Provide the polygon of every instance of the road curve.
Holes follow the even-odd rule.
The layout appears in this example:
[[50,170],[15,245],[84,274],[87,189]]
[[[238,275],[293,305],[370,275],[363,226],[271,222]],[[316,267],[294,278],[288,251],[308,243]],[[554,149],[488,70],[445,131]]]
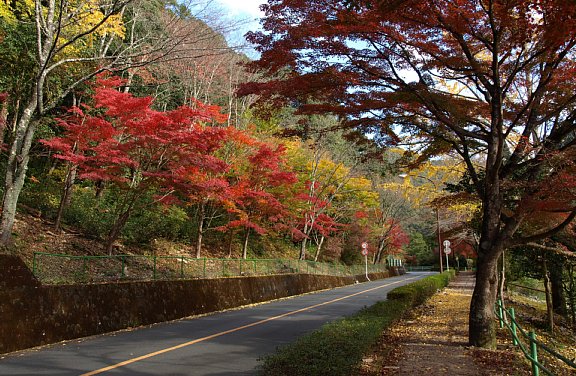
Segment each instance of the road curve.
[[260,357],[274,351],[277,346],[292,342],[298,337],[320,327],[325,323],[356,312],[364,307],[385,299],[387,292],[394,288],[425,277],[430,273],[411,273],[404,275],[290,298],[250,307],[165,323],[76,340],[0,356],[0,375],[88,375],[171,375],[175,376],[192,375],[220,376],[227,375],[252,375]]

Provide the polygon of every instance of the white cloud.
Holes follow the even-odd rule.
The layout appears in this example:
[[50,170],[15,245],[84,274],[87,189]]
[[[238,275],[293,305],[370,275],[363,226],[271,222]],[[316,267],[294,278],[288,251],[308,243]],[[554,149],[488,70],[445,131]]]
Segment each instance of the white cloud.
[[262,16],[262,14],[259,9],[260,4],[265,3],[265,0],[216,0],[224,7],[233,15],[245,16],[247,17],[258,18]]

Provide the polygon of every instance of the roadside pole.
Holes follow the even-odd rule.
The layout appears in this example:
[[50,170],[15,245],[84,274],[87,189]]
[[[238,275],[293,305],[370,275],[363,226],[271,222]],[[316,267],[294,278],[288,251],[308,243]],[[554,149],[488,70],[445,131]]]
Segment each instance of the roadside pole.
[[444,247],[444,252],[446,256],[446,268],[448,272],[449,270],[449,263],[448,256],[451,252],[450,244],[451,246],[451,244],[449,240],[445,240],[443,243]]
[[367,280],[370,281],[368,274],[368,261],[367,257],[368,253],[368,246],[367,242],[363,242],[361,245],[362,249],[362,251],[361,251],[364,256],[365,260],[365,275]]

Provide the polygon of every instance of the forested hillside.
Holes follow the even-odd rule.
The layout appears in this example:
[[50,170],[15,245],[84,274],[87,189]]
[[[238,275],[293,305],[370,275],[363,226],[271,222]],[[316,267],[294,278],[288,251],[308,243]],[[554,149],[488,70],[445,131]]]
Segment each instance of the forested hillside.
[[[262,79],[243,65],[249,61],[239,46],[229,46],[224,36],[236,27],[215,11],[192,4],[187,7],[170,2],[50,2],[43,4],[18,1],[2,5],[0,16],[0,90],[2,135],[4,140],[3,179],[2,243],[11,252],[27,254],[32,250],[81,254],[174,253],[198,257],[284,257],[355,264],[361,260],[360,243],[369,242],[371,263],[384,263],[389,255],[400,256],[408,251],[408,262],[430,264],[439,258],[433,254],[436,226],[429,199],[420,197],[422,191],[439,193],[446,178],[432,169],[424,172],[437,183],[398,178],[400,151],[389,151],[370,136],[339,131],[340,120],[333,115],[297,116],[292,105],[259,110],[259,116],[250,108],[256,96],[236,96],[239,84]],[[52,238],[73,235],[87,240],[75,240],[72,248]],[[30,237],[37,232],[50,235]]]

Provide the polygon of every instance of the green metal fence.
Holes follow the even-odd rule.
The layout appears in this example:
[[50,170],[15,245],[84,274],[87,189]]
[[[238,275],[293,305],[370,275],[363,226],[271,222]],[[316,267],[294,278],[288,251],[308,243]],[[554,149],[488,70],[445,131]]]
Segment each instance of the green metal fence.
[[406,270],[409,271],[431,271],[433,270],[433,266],[405,266]]
[[538,358],[538,352],[540,348],[551,356],[560,360],[576,371],[576,364],[572,361],[550,348],[540,341],[537,340],[535,332],[531,331],[527,332],[523,330],[516,320],[514,308],[505,309],[501,299],[498,299],[495,308],[495,312],[499,320],[501,328],[507,327],[512,335],[514,345],[519,346],[525,357],[531,362],[533,376],[539,376],[541,370],[548,375],[554,376],[554,373],[545,367]]
[[[83,256],[35,252],[33,257],[32,268],[34,274],[42,283],[55,284],[84,283],[94,283],[123,280],[145,280],[198,279],[297,273],[343,276],[348,275],[357,275],[365,273],[365,265],[358,265],[350,266],[301,260],[279,259],[215,259],[203,258],[197,259],[184,256],[125,255]],[[385,265],[368,265],[368,273],[386,271]]]

